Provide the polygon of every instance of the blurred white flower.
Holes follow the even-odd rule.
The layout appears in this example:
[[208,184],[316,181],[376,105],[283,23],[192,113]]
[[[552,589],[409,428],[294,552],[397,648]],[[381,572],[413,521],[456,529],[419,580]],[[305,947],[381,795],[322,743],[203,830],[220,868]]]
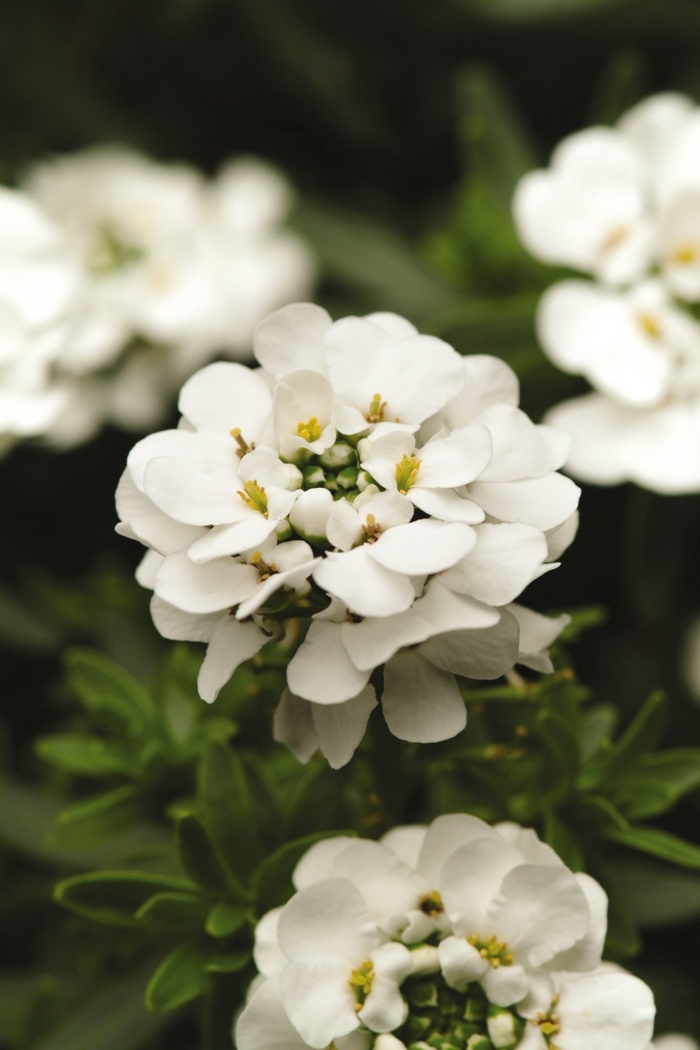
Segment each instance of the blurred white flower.
[[596,391],[555,407],[545,421],[572,434],[574,443],[565,466],[576,478],[604,486],[630,480],[658,492],[670,494],[700,491],[700,326],[683,301],[700,301],[700,109],[686,97],[671,93],[651,97],[623,115],[616,128],[592,128],[568,137],[555,151],[550,169],[526,174],[517,189],[513,205],[516,224],[525,247],[543,261],[568,265],[595,277],[601,284],[573,278],[555,283],[541,298],[537,320],[540,342],[551,359],[563,370],[585,376]]
[[[471,815],[453,814],[437,818],[429,827],[408,826],[393,829],[377,842],[340,836],[318,842],[301,858],[292,876],[297,892],[287,904],[263,916],[256,929],[255,959],[261,973],[234,1030],[238,1050],[297,1050],[302,1047],[389,1050],[438,1046],[496,1047],[505,1050],[648,1050],[655,1012],[651,990],[635,977],[600,961],[607,923],[607,897],[596,881],[584,874],[573,874],[535,832],[506,822],[493,828]],[[665,1050],[692,1050],[693,1044],[669,1042],[684,1037],[664,1037],[652,1046]]]
[[533,579],[557,565],[554,560],[575,536],[578,488],[556,472],[568,452],[569,440],[550,427],[535,427],[517,407],[517,381],[505,364],[486,358],[464,360],[444,342],[418,333],[406,320],[385,313],[333,322],[322,308],[303,303],[281,309],[261,323],[254,338],[259,370],[220,361],[190,377],[180,393],[181,422],[178,429],[152,434],[134,446],[117,493],[119,531],[151,548],[137,577],[154,591],[153,618],[164,636],[209,643],[199,680],[200,696],[211,702],[239,664],[284,632],[285,620],[303,617],[306,631],[287,668],[288,688],[275,716],[274,733],[304,762],[320,747],[333,766],[345,765],[359,743],[377,699],[372,673],[383,665],[382,712],[393,734],[408,741],[431,742],[454,736],[465,727],[466,713],[455,675],[492,680],[521,662],[544,672],[552,669],[545,651],[568,620],[545,618],[512,603]]
[[687,1035],[676,1033],[670,1033],[658,1037],[651,1042],[650,1046],[650,1050],[698,1050],[698,1044],[696,1040]]

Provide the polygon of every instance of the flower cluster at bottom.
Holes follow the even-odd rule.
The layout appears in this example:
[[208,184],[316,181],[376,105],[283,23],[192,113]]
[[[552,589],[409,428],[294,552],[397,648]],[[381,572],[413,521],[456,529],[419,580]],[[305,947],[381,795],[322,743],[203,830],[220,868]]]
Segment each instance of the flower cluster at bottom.
[[587,874],[574,874],[534,832],[509,823],[491,827],[473,816],[455,814],[437,818],[429,827],[412,826],[393,829],[379,842],[339,837],[317,843],[303,856],[293,876],[298,891],[285,906],[266,913],[257,926],[255,956],[259,972],[233,1033],[239,1050],[514,1050],[578,1050],[584,1046],[602,1050],[646,1050],[652,1035],[655,1009],[651,991],[641,980],[600,959],[607,926],[607,899],[600,885]]

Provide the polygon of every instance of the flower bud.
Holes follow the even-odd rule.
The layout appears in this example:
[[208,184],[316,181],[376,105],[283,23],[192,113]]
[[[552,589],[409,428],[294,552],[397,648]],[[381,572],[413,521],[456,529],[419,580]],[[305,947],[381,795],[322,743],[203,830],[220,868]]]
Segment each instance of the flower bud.
[[292,538],[294,534],[289,522],[287,519],[282,519],[275,527],[275,537],[278,544],[288,540]]
[[321,467],[315,464],[311,464],[304,468],[303,473],[303,484],[304,488],[309,488],[323,486],[325,482],[325,475]]
[[523,1034],[524,1024],[508,1009],[489,1003],[487,1021],[487,1026],[490,1039],[496,1050],[513,1050],[519,1042]]
[[320,457],[320,463],[325,467],[336,470],[355,465],[357,461],[357,457],[355,451],[351,445],[345,442],[338,442],[324,451]]
[[439,973],[441,969],[438,948],[426,944],[412,950],[411,954],[415,967],[413,973],[417,976]]
[[373,1050],[407,1050],[405,1044],[391,1033],[383,1033],[376,1037],[373,1046]]
[[297,466],[291,463],[284,463],[289,476],[287,487],[288,491],[297,491],[302,485],[303,479],[303,475]]
[[343,489],[352,489],[356,485],[358,474],[357,468],[353,466],[349,466],[341,470],[337,475],[337,484]]
[[474,1034],[469,1037],[466,1043],[466,1050],[493,1050],[493,1044],[487,1036],[480,1034]]
[[356,485],[362,492],[370,485],[375,485],[374,480],[368,471],[362,470],[358,472]]
[[290,523],[295,532],[313,546],[327,548],[328,544],[326,533],[327,521],[333,506],[333,497],[327,489],[321,488],[313,488],[301,493],[292,509],[289,516]]

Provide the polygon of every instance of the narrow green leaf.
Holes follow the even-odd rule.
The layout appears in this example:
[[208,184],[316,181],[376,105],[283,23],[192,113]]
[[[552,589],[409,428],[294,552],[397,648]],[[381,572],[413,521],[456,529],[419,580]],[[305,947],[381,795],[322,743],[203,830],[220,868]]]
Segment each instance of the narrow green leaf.
[[74,774],[99,777],[117,774],[135,776],[139,771],[138,765],[123,752],[118,746],[98,737],[90,737],[79,734],[58,734],[39,739],[34,746],[39,757],[60,769]]
[[89,649],[75,648],[67,653],[66,660],[69,684],[86,708],[91,711],[107,711],[119,717],[131,727],[132,731],[139,731],[152,720],[155,710],[152,699],[140,683],[123,668],[103,654]]
[[65,825],[78,823],[100,815],[134,798],[138,793],[138,788],[132,785],[124,785],[111,791],[71,805],[61,810],[58,816],[58,824]]
[[326,832],[315,833],[285,844],[263,860],[253,874],[251,880],[251,889],[256,897],[256,906],[259,914],[263,914],[273,908],[286,903],[294,892],[292,874],[297,864],[306,851],[316,842],[326,838],[342,836],[355,836],[353,831],[339,831],[330,834]]
[[160,929],[186,930],[190,928],[201,928],[210,909],[210,901],[196,894],[172,891],[163,891],[155,894],[146,901],[135,913],[135,919],[142,924]]
[[624,896],[630,911],[642,927],[653,928],[696,919],[700,914],[700,876],[655,860],[622,855],[618,857],[606,859],[602,871],[605,877],[605,885],[612,884],[618,892]]
[[222,901],[214,905],[210,910],[206,918],[205,929],[210,936],[217,938],[228,937],[239,929],[248,921],[254,921],[253,913],[247,907]]
[[252,954],[250,951],[240,950],[211,958],[206,965],[207,972],[212,973],[232,973],[240,971],[249,963],[252,958]]
[[613,801],[629,819],[643,819],[658,815],[668,810],[684,795],[700,786],[700,749],[688,748],[670,750],[644,755],[640,758],[614,792]]
[[33,1050],[137,1050],[156,1037],[169,1021],[166,1017],[150,1015],[144,1007],[143,996],[148,974],[152,967],[147,970],[139,971],[121,982],[108,985],[94,997],[71,1013],[55,1030],[33,1047]]
[[667,703],[665,695],[662,691],[657,690],[652,692],[637,715],[622,736],[607,753],[595,755],[582,770],[577,778],[577,785],[580,789],[587,790],[610,784],[622,775],[637,758],[654,747],[664,730]]
[[95,921],[112,925],[123,926],[138,925],[134,915],[153,894],[162,891],[190,891],[195,888],[184,880],[143,872],[127,870],[117,871],[95,872],[73,876],[59,883],[54,890],[54,899],[71,910]]
[[206,750],[201,771],[201,789],[203,813],[217,848],[233,872],[242,880],[246,881],[262,854],[251,790],[243,763],[238,754],[219,742],[212,741]]
[[638,954],[641,944],[638,925],[628,907],[624,893],[618,893],[614,886],[606,885],[606,889],[608,893],[608,926],[606,940],[606,947],[616,955],[630,958]]
[[148,984],[145,997],[147,1009],[155,1013],[162,1013],[171,1011],[203,994],[209,988],[209,979],[206,968],[209,957],[209,951],[205,943],[195,941],[182,944],[173,950],[159,965]]
[[605,705],[601,704],[584,711],[580,738],[581,760],[584,764],[588,761],[604,747],[612,747],[612,737],[619,719],[619,711],[611,705]]
[[567,794],[572,783],[578,766],[579,758],[577,740],[568,721],[556,711],[545,709],[538,712],[536,720],[538,732],[544,743],[547,752],[546,769],[547,770],[545,796],[550,805]]
[[584,830],[604,833],[609,830],[614,831],[618,829],[624,831],[629,830],[629,822],[624,818],[610,801],[602,796],[590,795],[584,798],[577,799],[566,806],[566,813],[575,824],[583,825]]
[[583,853],[574,835],[564,822],[551,810],[547,810],[544,815],[545,829],[545,840],[556,852],[570,869],[574,871],[585,871],[585,865]]
[[7,647],[37,654],[48,654],[55,650],[59,643],[55,633],[41,620],[20,603],[10,591],[3,588],[0,591],[0,644]]
[[176,826],[176,840],[179,856],[184,869],[192,880],[210,893],[218,896],[231,897],[240,901],[245,900],[247,895],[228,868],[215,846],[203,824],[196,815],[189,813],[179,819]]
[[630,827],[626,829],[609,829],[604,834],[607,839],[689,869],[700,870],[700,847],[685,841],[670,833],[656,828]]

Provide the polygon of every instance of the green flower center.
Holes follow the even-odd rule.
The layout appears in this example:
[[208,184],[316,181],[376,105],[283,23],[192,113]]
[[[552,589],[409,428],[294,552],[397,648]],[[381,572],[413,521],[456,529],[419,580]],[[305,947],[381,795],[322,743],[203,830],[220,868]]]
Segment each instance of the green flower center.
[[375,423],[383,421],[384,410],[386,406],[386,401],[382,401],[381,394],[377,393],[374,396],[370,404],[368,413],[364,416],[369,423]]
[[447,986],[441,974],[428,978],[409,978],[401,988],[409,1007],[408,1017],[403,1026],[394,1033],[409,1050],[509,1050],[516,1047],[522,1036],[524,1022],[511,1010],[491,1006],[479,984],[472,983],[465,992],[459,992]]
[[396,477],[397,487],[400,494],[405,495],[415,482],[422,462],[417,456],[404,454],[400,463],[396,464]]
[[254,510],[262,514],[266,519],[268,516],[268,508],[266,492],[255,480],[250,480],[243,483],[243,487],[245,491],[238,490],[238,494],[245,504]]

